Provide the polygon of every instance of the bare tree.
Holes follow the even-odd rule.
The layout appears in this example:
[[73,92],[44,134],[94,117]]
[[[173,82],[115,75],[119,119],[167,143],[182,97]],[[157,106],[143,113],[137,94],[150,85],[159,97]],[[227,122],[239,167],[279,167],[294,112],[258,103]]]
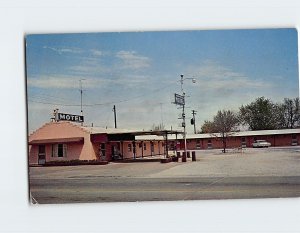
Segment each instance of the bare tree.
[[216,116],[214,116],[213,123],[213,127],[212,131],[215,132],[219,132],[217,133],[212,133],[214,136],[221,139],[223,143],[223,153],[227,152],[226,151],[226,146],[227,148],[226,142],[228,137],[233,135],[235,130],[236,131],[239,124],[239,119],[237,115],[237,114],[230,110],[223,110],[217,112]]
[[284,127],[285,128],[294,128],[299,125],[300,115],[300,108],[299,103],[299,99],[298,97],[293,99],[285,98],[282,105],[283,114],[283,118],[284,122],[283,121]]

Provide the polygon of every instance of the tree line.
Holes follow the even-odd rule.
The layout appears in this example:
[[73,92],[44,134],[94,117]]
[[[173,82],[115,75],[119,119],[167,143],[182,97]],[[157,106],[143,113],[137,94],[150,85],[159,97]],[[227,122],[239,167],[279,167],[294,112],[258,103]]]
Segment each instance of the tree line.
[[266,130],[285,129],[300,128],[300,103],[298,97],[293,99],[285,98],[281,103],[275,103],[271,100],[264,97],[259,97],[249,104],[241,106],[238,112],[230,110],[219,110],[212,120],[206,120],[202,126],[200,133],[220,133],[224,131],[237,131],[241,128],[245,128],[249,130]]
[[209,133],[216,136],[218,138],[223,141],[223,151],[225,154],[226,144],[226,138],[236,131],[240,131],[241,128],[245,128],[249,130],[267,130],[300,128],[300,106],[298,97],[293,99],[285,98],[281,103],[275,103],[271,100],[264,97],[259,97],[249,104],[241,106],[238,112],[230,110],[219,110],[212,120],[204,122],[199,133]]

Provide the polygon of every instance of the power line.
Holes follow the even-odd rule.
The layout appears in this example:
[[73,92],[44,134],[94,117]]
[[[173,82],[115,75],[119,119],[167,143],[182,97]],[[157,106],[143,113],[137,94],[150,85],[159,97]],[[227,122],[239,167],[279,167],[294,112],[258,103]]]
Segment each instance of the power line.
[[35,101],[45,102],[48,103],[48,101],[60,101],[58,100],[63,101],[58,103],[65,104],[69,104],[67,103],[71,101],[70,100],[66,100],[57,98],[56,99],[52,98],[52,100],[50,97],[50,99],[46,97],[33,95],[30,95],[30,97],[28,97]]
[[80,104],[67,104],[57,103],[49,102],[45,102],[33,100],[28,99],[30,100],[27,101],[37,103],[50,105],[65,106],[80,106]]
[[[104,103],[84,104],[82,104],[82,106],[88,107],[97,106],[109,105],[114,104],[126,102],[142,97],[149,95],[150,95],[156,92],[164,89],[168,87],[170,87],[170,85],[168,85],[163,87],[152,91],[152,92],[145,94],[144,94],[130,98],[122,100],[117,101],[113,101]],[[32,100],[28,100],[29,102],[33,102],[37,103],[50,105],[65,106],[69,106],[76,107],[81,106],[81,104],[67,104],[61,103],[47,102]]]
[[[65,97],[63,97],[56,95],[45,93],[45,91],[40,89],[35,89],[34,91],[29,90],[28,94],[29,93],[33,93],[29,95],[33,96],[31,95],[44,96],[52,98],[50,99],[54,99],[58,100],[57,99],[61,100],[72,101],[73,99],[69,97],[63,96]],[[57,91],[53,93],[59,92],[57,93],[61,94],[62,93],[61,90],[56,90]],[[52,93],[54,92],[52,91],[51,91]]]

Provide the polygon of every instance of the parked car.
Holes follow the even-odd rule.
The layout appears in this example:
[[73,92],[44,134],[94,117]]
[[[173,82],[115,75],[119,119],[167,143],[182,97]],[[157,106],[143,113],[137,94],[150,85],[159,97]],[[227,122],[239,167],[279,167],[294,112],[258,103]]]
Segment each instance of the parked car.
[[267,147],[271,146],[271,143],[270,143],[265,140],[255,140],[252,144],[253,148],[260,148]]

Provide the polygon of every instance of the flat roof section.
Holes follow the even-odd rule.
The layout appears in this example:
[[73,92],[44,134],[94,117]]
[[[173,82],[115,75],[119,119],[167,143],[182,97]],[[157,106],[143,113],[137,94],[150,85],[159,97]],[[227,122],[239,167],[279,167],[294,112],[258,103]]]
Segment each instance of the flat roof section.
[[155,135],[162,136],[168,134],[180,134],[184,133],[182,131],[172,130],[140,130],[134,129],[136,130],[129,129],[111,128],[94,127],[80,126],[82,128],[87,131],[91,134],[98,134],[102,133],[107,134],[128,134],[136,136],[145,135]]
[[164,140],[164,138],[163,137],[167,135],[182,134],[182,132],[181,131],[171,130],[160,130],[154,131],[150,130],[148,131],[144,131],[120,129],[107,129],[96,127],[83,127],[84,129],[89,131],[90,132],[92,136],[90,137],[95,138],[97,134],[98,135],[107,134],[107,137],[109,141],[123,141],[144,140]]
[[59,138],[45,139],[37,140],[33,140],[29,142],[29,145],[48,144],[57,143],[61,143],[78,142],[82,143],[84,142],[84,138],[82,137],[73,137],[71,138]]
[[[280,130],[266,130],[248,131],[230,132],[230,137],[235,137],[254,136],[275,135],[295,134],[300,133],[300,129],[282,129]],[[212,134],[206,133],[208,134],[191,134],[187,135],[187,139],[200,139],[216,137],[214,135],[221,137],[221,134],[219,133]],[[178,139],[182,139],[183,138],[181,134],[178,138]],[[172,140],[176,138],[173,136],[169,138]]]

